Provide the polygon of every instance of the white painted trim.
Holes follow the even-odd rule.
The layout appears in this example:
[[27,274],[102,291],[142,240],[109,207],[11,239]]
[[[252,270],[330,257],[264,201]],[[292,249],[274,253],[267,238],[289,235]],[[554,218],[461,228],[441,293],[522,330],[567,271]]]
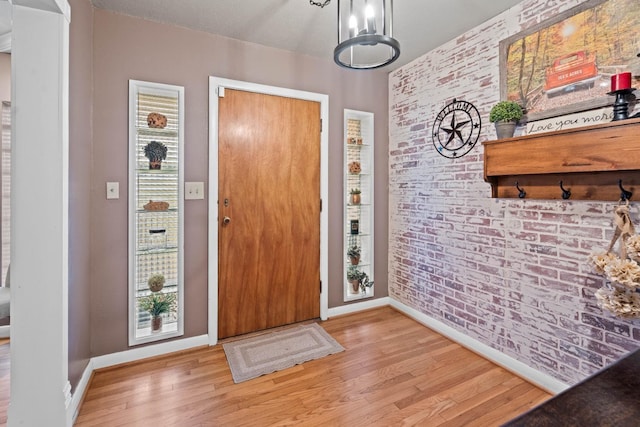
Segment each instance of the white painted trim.
[[84,370],[82,375],[72,395],[71,403],[68,410],[72,423],[75,423],[77,417],[79,412],[81,402],[83,397],[86,392],[89,385],[94,368],[92,359],[90,359],[87,365]]
[[[218,123],[218,81],[210,76],[209,81],[209,161],[208,169],[209,171],[208,184],[208,228],[209,232],[208,241],[208,300],[207,304],[209,345],[216,345],[218,336],[218,318],[217,314],[218,300],[218,261],[218,231],[217,227],[218,221],[218,180],[217,176],[218,172],[218,151],[217,147]],[[220,93],[223,97],[224,92]]]
[[12,37],[12,33],[10,32],[2,35],[0,35],[0,53],[10,53],[11,51]]
[[390,299],[390,305],[394,308],[417,321],[427,327],[437,332],[468,349],[474,352],[530,382],[535,385],[551,393],[556,394],[568,389],[570,386],[511,357],[487,345],[456,330],[445,324],[422,313],[404,304],[393,299]]
[[[131,79],[129,83],[129,174],[128,178],[129,212],[129,227],[128,246],[129,262],[128,281],[129,285],[128,294],[129,298],[128,307],[128,344],[132,346],[184,335],[184,169],[184,137],[185,121],[184,116],[185,90],[183,86],[179,86]],[[177,289],[178,300],[177,313],[177,329],[173,331],[167,331],[140,337],[136,336],[137,332],[137,314],[136,281],[138,265],[137,256],[137,209],[138,201],[137,176],[138,172],[137,168],[138,156],[137,150],[138,132],[136,125],[138,110],[138,97],[140,93],[159,95],[178,99],[178,181],[177,185],[178,193],[178,266]]]
[[71,389],[71,385],[69,381],[66,381],[63,391],[64,398],[66,411],[66,420],[70,423],[72,414],[71,409],[72,398]]
[[9,338],[10,336],[10,325],[6,325],[4,326],[0,326],[0,338]]
[[[68,233],[69,68],[69,6],[66,0],[21,0],[18,5],[14,0],[12,8],[13,27],[12,32],[12,151],[15,155],[12,165],[11,230],[19,237],[11,241],[12,278],[16,285],[11,288],[11,377],[8,425],[69,425],[70,385],[68,379]],[[38,259],[39,269],[31,268],[29,259]],[[47,216],[38,214],[43,202],[47,207]],[[39,117],[38,126],[33,126],[32,117]],[[48,9],[55,13],[41,13]]]
[[216,345],[218,338],[218,208],[217,202],[218,192],[218,93],[219,87],[319,102],[321,106],[321,114],[322,124],[321,139],[320,194],[324,205],[320,214],[320,279],[322,283],[320,298],[320,318],[325,321],[328,317],[328,216],[329,208],[328,185],[329,121],[329,95],[226,79],[210,76],[209,81],[209,190],[209,203],[208,226],[209,230],[208,245],[209,260],[208,265],[208,333],[210,345]]
[[67,22],[71,21],[70,20],[71,11],[69,3],[65,0],[12,0],[13,6],[19,6],[34,9],[52,12],[61,15],[65,17]]
[[165,342],[131,349],[120,352],[95,357],[91,359],[92,369],[95,370],[149,358],[164,355],[170,353],[208,345],[208,339],[207,335],[201,335],[199,336]]
[[389,297],[385,297],[377,299],[364,301],[336,307],[329,309],[329,318],[342,315],[354,313],[370,309],[375,308],[391,305],[391,301]]
[[[359,210],[360,230],[367,222],[369,226],[368,237],[360,237],[359,244],[363,254],[368,253],[372,262],[375,254],[375,221],[374,210],[375,202],[374,198],[375,190],[375,184],[374,180],[375,172],[374,165],[375,161],[374,157],[375,147],[374,113],[370,112],[348,109],[344,109],[343,116],[343,204],[343,248],[344,254],[342,288],[343,286],[343,301],[348,302],[375,297],[375,284],[364,291],[355,295],[351,294],[351,285],[346,281],[347,273],[352,265],[347,260],[346,254],[349,249],[351,229],[349,218],[349,211],[354,208],[349,203],[350,191],[349,184],[351,175],[348,166],[350,145],[347,143],[348,123],[351,119],[360,120],[361,135],[365,141],[365,146],[370,146],[369,150],[361,150],[359,157],[361,164],[368,169],[362,171],[367,173],[360,176],[358,180],[364,197],[368,197],[367,203],[371,209],[355,208]],[[373,261],[369,266],[361,268],[364,273],[368,271],[370,280],[375,283]],[[369,194],[365,196],[367,189]],[[365,245],[367,239],[369,243]]]

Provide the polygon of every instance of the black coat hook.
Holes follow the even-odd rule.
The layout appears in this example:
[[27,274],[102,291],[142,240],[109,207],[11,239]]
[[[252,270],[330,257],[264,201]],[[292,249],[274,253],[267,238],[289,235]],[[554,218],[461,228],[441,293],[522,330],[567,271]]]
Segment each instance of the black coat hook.
[[621,191],[620,199],[623,201],[629,201],[633,193],[623,188],[622,183],[622,179],[619,179],[618,181],[618,185]]
[[526,197],[526,193],[525,190],[519,187],[518,181],[516,181],[515,184],[515,186],[519,192],[518,197],[521,198],[521,199]]
[[563,182],[562,179],[559,183],[560,188],[562,191],[562,199],[566,200],[570,198],[571,196],[571,192],[569,189],[565,189],[563,186]]

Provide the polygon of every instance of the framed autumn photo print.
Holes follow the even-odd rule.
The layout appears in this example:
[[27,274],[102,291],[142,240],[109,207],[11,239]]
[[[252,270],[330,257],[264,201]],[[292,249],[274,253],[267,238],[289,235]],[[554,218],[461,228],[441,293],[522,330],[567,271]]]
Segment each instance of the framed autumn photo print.
[[614,98],[609,96],[611,76],[619,73],[630,72],[636,77],[640,77],[640,59],[637,55],[640,51],[640,2],[636,0],[591,0],[502,41],[500,45],[500,60],[501,98],[516,101],[526,109],[528,120],[536,120],[588,110],[613,104]]

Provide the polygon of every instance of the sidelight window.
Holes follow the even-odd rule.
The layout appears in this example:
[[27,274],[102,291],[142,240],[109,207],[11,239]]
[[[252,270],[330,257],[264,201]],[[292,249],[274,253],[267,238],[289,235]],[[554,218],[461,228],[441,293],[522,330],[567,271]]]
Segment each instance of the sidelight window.
[[183,209],[184,87],[131,80],[129,86],[129,174],[129,344],[133,345],[183,335]]

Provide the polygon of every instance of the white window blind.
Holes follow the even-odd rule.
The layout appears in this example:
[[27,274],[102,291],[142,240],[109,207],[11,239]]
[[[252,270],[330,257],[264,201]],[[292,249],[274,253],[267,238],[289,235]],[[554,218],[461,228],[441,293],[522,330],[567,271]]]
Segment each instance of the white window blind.
[[[133,151],[134,206],[129,208],[134,210],[133,230],[134,240],[133,254],[129,261],[133,263],[133,274],[129,277],[134,281],[132,289],[134,297],[134,341],[152,336],[151,325],[151,315],[140,307],[140,300],[150,295],[148,280],[153,274],[162,274],[165,279],[164,287],[161,292],[165,294],[170,293],[175,294],[177,303],[170,313],[163,314],[162,328],[159,335],[171,334],[180,330],[180,311],[177,307],[182,306],[181,283],[181,260],[180,255],[181,225],[180,221],[181,177],[180,165],[181,135],[180,92],[141,85],[135,93],[135,111],[133,117],[133,135],[135,139]],[[162,160],[159,168],[151,167],[149,158],[145,157],[145,146],[159,143],[166,148],[166,157]],[[150,113],[155,113],[166,117],[166,126],[162,128],[155,128],[148,125],[147,119]]]
[[11,195],[11,104],[8,102],[2,102],[2,117],[1,154],[0,175],[1,183],[0,187],[1,195],[1,221],[0,225],[1,229],[0,237],[1,241],[1,280],[2,286],[6,286],[6,276],[10,261],[10,248],[11,230],[10,226],[11,212],[11,205],[10,201]]

